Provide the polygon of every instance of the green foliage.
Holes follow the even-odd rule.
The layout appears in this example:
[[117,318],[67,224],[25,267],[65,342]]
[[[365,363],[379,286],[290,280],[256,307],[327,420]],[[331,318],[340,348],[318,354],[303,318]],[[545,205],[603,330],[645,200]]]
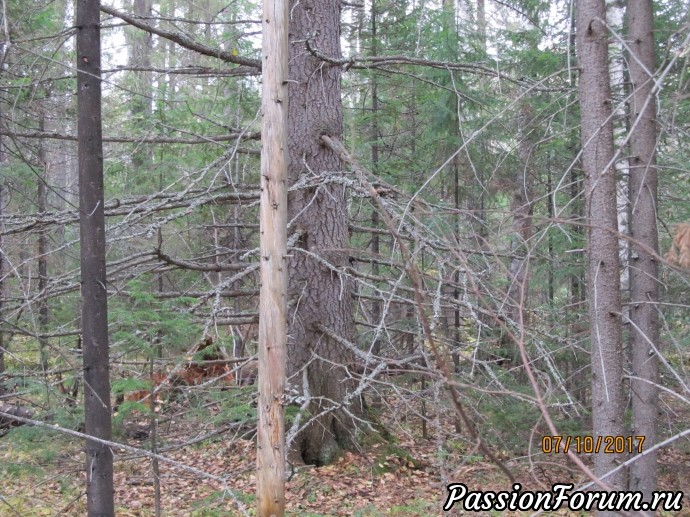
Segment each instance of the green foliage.
[[142,390],[150,390],[152,386],[150,380],[131,377],[127,378],[118,379],[112,382],[111,387],[111,391],[114,395],[130,393],[130,392]]
[[137,401],[126,400],[118,406],[117,412],[113,414],[112,422],[114,429],[118,430],[126,420],[136,415],[146,415],[151,412],[150,408],[147,404]]
[[4,477],[11,478],[19,478],[28,475],[40,475],[45,472],[43,468],[35,465],[19,463],[4,463],[0,468],[0,472]]
[[481,406],[482,413],[486,415],[486,427],[489,432],[483,434],[489,442],[517,454],[522,454],[526,453],[532,431],[541,418],[539,410],[535,405],[514,397],[509,405],[502,398],[496,397],[483,399]]
[[[43,428],[25,425],[11,429],[8,435],[2,439],[10,441],[15,452],[21,457],[27,459],[26,463],[15,465],[13,471],[17,476],[21,473],[38,473],[38,465],[47,465],[53,462],[60,453],[66,448],[70,447],[70,439],[63,434]],[[72,426],[67,425],[68,428]]]
[[115,342],[120,344],[127,350],[151,358],[155,353],[158,346],[171,351],[184,347],[188,347],[197,340],[200,333],[200,328],[191,322],[189,314],[184,312],[185,299],[169,301],[157,299],[146,283],[140,280],[131,280],[127,286],[127,297],[115,299],[108,309],[111,316],[111,331]]
[[254,401],[256,394],[256,387],[243,387],[243,388],[212,393],[212,399],[217,402],[220,410],[213,418],[213,421],[218,424],[237,423],[251,426],[255,425],[257,418],[257,412]]
[[309,410],[302,410],[300,407],[292,406],[286,406],[284,414],[286,430],[293,424],[295,419],[299,415],[301,415],[301,421],[303,422],[311,416]]

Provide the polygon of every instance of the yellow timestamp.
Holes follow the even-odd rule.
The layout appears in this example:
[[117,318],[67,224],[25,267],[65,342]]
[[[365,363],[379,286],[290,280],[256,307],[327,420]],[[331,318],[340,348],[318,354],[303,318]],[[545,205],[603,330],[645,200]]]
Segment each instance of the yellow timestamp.
[[596,437],[590,436],[558,436],[546,436],[541,438],[541,451],[546,454],[568,453],[570,450],[576,453],[595,454],[602,452],[608,454],[642,453],[643,449],[643,445],[645,440],[645,436],[600,435]]

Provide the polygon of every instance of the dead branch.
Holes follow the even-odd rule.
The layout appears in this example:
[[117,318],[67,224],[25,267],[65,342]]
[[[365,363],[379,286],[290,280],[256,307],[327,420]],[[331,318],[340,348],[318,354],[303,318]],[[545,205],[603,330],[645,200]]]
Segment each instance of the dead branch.
[[[180,138],[157,136],[146,136],[137,138],[120,136],[103,136],[103,142],[112,143],[164,144],[185,144],[190,145],[229,142],[233,142],[238,140],[257,140],[261,137],[259,133],[247,132],[249,133],[231,133],[223,135],[200,136],[196,138]],[[77,141],[76,135],[45,131],[17,131],[1,128],[0,135],[18,138],[47,139],[51,139],[69,141]],[[248,154],[259,154],[259,150],[243,149],[237,149],[237,152]]]
[[[174,68],[144,67],[140,66],[126,66],[122,65],[112,69],[103,70],[102,74],[115,73],[123,71],[145,72],[149,72],[161,74],[182,75],[192,75],[202,77],[227,77],[256,76],[260,73],[256,68],[239,66],[231,69],[226,69],[211,67],[193,66]],[[60,77],[60,79],[67,78],[72,78],[76,76],[70,76],[66,77]]]
[[176,266],[182,269],[209,272],[238,271],[246,269],[249,265],[245,263],[217,264],[215,263],[203,263],[192,261],[177,259],[173,258],[168,255],[163,253],[160,249],[156,249],[155,253],[158,259],[170,265]]
[[8,416],[19,417],[29,419],[33,417],[33,412],[27,408],[19,406],[4,404],[0,404],[0,429],[5,429],[22,425],[26,422],[11,418]]
[[[184,195],[177,193],[161,193],[150,196],[137,196],[120,200],[114,199],[105,203],[105,217],[127,216],[132,214],[151,213],[159,211],[211,204],[230,203],[240,203],[244,201],[254,201],[258,199],[258,193],[252,192],[228,192],[225,187],[218,194],[211,193],[204,198],[208,191],[201,191],[191,192]],[[63,225],[76,223],[79,219],[79,212],[75,209],[40,214],[24,215],[8,215],[0,218],[0,220],[4,220],[6,227],[0,235],[11,235],[36,230],[44,230],[55,225]],[[151,206],[147,203],[159,201],[157,206]]]
[[187,36],[182,34],[154,27],[130,15],[107,6],[101,5],[101,11],[118,18],[137,28],[173,42],[183,47],[203,55],[220,59],[224,61],[261,70],[261,62],[257,60],[237,56],[232,53],[217,48],[213,48],[193,40]]
[[467,414],[461,401],[459,393],[452,383],[452,376],[447,357],[438,346],[424,309],[426,294],[420,272],[416,263],[403,240],[399,238],[394,224],[389,213],[386,209],[377,190],[370,183],[367,179],[364,171],[361,167],[349,154],[340,141],[333,139],[327,135],[322,135],[321,140],[345,162],[349,164],[362,185],[368,189],[390,233],[398,243],[406,266],[407,271],[413,284],[417,311],[425,337],[429,344],[439,369],[442,375],[454,406],[464,425],[483,453],[507,476],[511,483],[515,481],[513,474],[495,454],[491,451],[474,426],[474,424]]

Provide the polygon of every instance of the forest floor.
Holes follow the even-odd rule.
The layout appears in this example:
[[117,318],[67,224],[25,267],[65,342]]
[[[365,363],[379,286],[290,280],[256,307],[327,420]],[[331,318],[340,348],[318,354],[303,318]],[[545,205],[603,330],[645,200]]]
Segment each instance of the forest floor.
[[[345,516],[362,517],[395,516],[402,517],[443,515],[442,508],[447,496],[446,483],[464,483],[472,490],[510,491],[512,485],[502,472],[476,451],[467,451],[433,439],[424,439],[411,433],[400,433],[394,444],[378,443],[358,452],[348,452],[332,465],[321,467],[304,466],[294,469],[287,485],[287,514],[291,516]],[[43,429],[23,427],[0,440],[0,516],[68,516],[85,515],[85,498],[83,490],[83,453],[79,441]],[[183,468],[160,463],[161,515],[205,517],[242,515],[241,506],[254,516],[255,464],[255,442],[250,438],[242,438],[229,431],[203,442],[163,452],[166,457],[226,480],[226,488],[219,482],[199,477]],[[154,491],[151,460],[117,452],[115,468],[117,516],[154,516]],[[534,454],[530,457],[512,458],[495,450],[524,489],[548,490],[553,483],[577,483],[585,480],[564,455]],[[660,460],[661,472],[660,489],[686,491],[683,513],[661,515],[690,515],[690,447],[685,444],[680,447],[664,450]],[[189,437],[206,434],[211,429],[191,420],[160,427],[161,446],[188,441]],[[148,440],[126,439],[129,445],[146,449]],[[450,515],[468,515],[458,510],[457,505]],[[563,511],[543,515],[572,515]],[[526,513],[504,513],[508,515],[530,515]],[[496,511],[485,515],[503,515]]]

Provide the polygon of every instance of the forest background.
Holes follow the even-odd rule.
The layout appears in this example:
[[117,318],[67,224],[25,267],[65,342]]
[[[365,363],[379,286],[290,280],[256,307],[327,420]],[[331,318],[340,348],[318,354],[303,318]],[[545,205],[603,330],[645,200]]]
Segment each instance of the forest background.
[[[370,0],[362,2],[291,2],[289,189],[288,387],[285,404],[289,467],[292,471],[293,511],[312,503],[324,513],[425,515],[439,510],[445,485],[481,470],[484,485],[508,490],[513,478],[535,488],[565,479],[588,483],[585,465],[601,476],[639,451],[634,446],[618,455],[571,455],[542,452],[549,436],[646,436],[645,452],[612,486],[650,491],[659,486],[687,491],[690,474],[688,285],[690,261],[690,174],[688,167],[688,7],[680,2],[613,2],[593,16],[607,69],[605,80],[588,81],[577,49],[588,44],[576,18],[596,2]],[[245,460],[256,429],[256,373],[259,278],[259,168],[261,115],[261,5],[251,1],[134,0],[104,5],[101,10],[103,151],[113,440],[137,447],[115,458],[117,512],[245,512],[252,503],[252,479]],[[0,250],[0,411],[31,419],[35,425],[11,427],[9,418],[0,419],[3,487],[0,500],[8,515],[45,511],[71,514],[86,506],[78,473],[83,467],[78,436],[45,429],[39,422],[77,433],[84,431],[79,211],[75,2],[2,0],[3,38],[0,78]],[[341,486],[310,484],[323,472],[308,465],[369,479],[358,507]],[[411,503],[394,510],[381,493],[393,477],[409,489]],[[586,105],[606,83],[608,111],[586,138],[593,119]],[[588,162],[588,147],[608,132],[611,148],[603,163]],[[175,457],[182,463],[166,478],[154,453],[142,464],[141,449]],[[643,4],[650,6],[648,39],[634,35]],[[640,152],[643,121],[651,119],[652,144]],[[609,337],[616,356],[595,361]],[[639,42],[651,49],[652,67],[644,65]],[[187,487],[180,476],[206,474]],[[52,487],[37,497],[27,487]],[[323,505],[344,490],[334,509]],[[612,408],[600,399],[616,391]]]

